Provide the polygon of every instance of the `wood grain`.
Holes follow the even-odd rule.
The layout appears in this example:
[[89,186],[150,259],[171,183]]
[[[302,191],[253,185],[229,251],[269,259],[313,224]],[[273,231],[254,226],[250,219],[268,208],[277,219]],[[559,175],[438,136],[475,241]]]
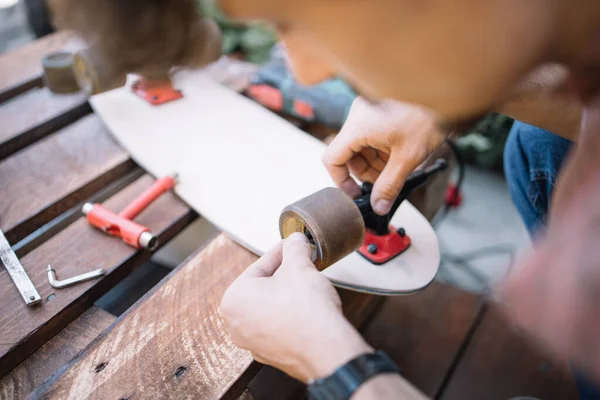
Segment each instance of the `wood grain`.
[[112,139],[102,123],[96,116],[90,115],[0,162],[0,227],[5,233],[10,243],[14,244],[36,229],[88,197],[135,167],[128,155]]
[[7,400],[16,399],[23,399],[61,367],[82,351],[91,342],[115,321],[116,317],[92,305],[91,308],[66,327],[53,338],[18,366],[0,381],[0,398]]
[[[224,395],[228,398],[237,398],[245,387],[239,380],[246,382],[253,376],[244,372],[256,366],[248,353],[239,349],[230,342],[217,309],[222,295],[231,282],[257,257],[233,242],[224,235],[220,236],[184,265],[180,267],[154,292],[138,303],[138,307],[122,318],[111,331],[77,360],[72,365],[65,373],[52,379],[32,397],[36,398],[45,394],[50,398],[219,398]],[[347,310],[352,313],[365,312],[362,316],[352,315],[357,322],[364,319],[372,309],[363,303],[374,304],[374,297],[347,293],[345,297],[349,303]],[[105,363],[105,368],[96,374],[95,369]]]
[[0,98],[0,103],[5,101],[36,86],[42,86],[42,68],[41,61],[44,56],[53,51],[60,50],[68,46],[70,41],[73,40],[73,35],[68,32],[59,32],[50,35],[7,53],[0,55]]
[[30,90],[0,107],[0,147],[0,160],[7,157],[55,131],[64,127],[91,111],[84,94],[64,95],[56,95],[45,88]]
[[482,300],[472,295],[449,286],[435,282],[422,292],[409,296],[388,298],[364,332],[365,339],[374,347],[385,350],[402,369],[405,377],[425,394],[433,398],[437,395],[456,356],[477,316],[482,310]]
[[236,347],[229,339],[218,311],[218,306],[223,293],[235,278],[258,258],[222,234],[191,259],[175,270],[163,284],[140,301],[138,308],[121,317],[113,329],[73,362],[65,372],[50,379],[35,392],[34,398],[84,398],[97,399],[142,398],[146,399],[161,398],[217,399],[221,397],[236,381],[253,362],[249,353]]
[[514,331],[496,307],[490,306],[454,374],[442,396],[441,400],[477,399],[504,400],[518,396],[528,396],[548,400],[575,400],[579,398],[571,374],[563,363],[554,361],[518,332]]
[[[81,218],[20,260],[44,301],[39,307],[27,308],[4,269],[0,269],[0,378],[81,314],[97,299],[150,257],[152,253],[145,251],[137,251],[117,238],[110,237],[90,226],[85,219]],[[194,219],[197,215],[171,193],[167,193],[140,214],[136,221],[151,228],[155,234],[159,234],[160,240],[163,244],[178,233]],[[98,268],[104,268],[107,272],[104,278],[79,284],[62,290],[53,289],[48,282],[45,269],[49,263],[53,266],[59,277],[71,277]],[[150,176],[146,175],[104,203],[109,209],[119,210],[150,186],[153,180]]]

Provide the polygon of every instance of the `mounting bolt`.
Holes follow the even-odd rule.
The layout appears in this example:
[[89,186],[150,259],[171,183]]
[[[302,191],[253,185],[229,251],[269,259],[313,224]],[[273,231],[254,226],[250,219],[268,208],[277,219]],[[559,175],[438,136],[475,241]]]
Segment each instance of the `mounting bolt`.
[[397,234],[398,233],[400,237],[402,237],[406,236],[406,233],[404,228],[400,228],[397,230]]
[[368,253],[372,254],[373,255],[377,253],[378,249],[377,245],[375,244],[369,244],[367,248]]

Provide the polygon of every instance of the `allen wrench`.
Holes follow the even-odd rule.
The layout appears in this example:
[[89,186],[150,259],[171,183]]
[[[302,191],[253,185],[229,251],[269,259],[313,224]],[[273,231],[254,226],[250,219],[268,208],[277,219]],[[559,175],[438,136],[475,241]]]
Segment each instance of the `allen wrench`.
[[105,271],[102,269],[98,269],[79,275],[67,279],[61,280],[56,280],[56,271],[48,264],[47,270],[47,274],[49,282],[52,287],[57,289],[61,289],[67,287],[86,281],[90,280],[95,279],[104,275]]

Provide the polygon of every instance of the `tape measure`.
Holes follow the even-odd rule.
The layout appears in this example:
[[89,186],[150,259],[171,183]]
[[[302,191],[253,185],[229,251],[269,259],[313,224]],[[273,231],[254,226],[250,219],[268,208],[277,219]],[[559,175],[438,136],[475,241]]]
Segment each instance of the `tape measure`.
[[53,92],[60,94],[75,93],[79,91],[80,89],[73,72],[73,55],[68,52],[54,52],[43,57],[42,64],[44,75],[44,80],[46,87]]

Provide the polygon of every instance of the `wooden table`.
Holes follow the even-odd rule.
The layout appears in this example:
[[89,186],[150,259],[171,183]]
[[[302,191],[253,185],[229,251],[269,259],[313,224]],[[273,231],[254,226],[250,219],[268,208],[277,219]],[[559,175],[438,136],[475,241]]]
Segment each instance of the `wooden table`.
[[[254,363],[248,353],[235,347],[226,334],[217,308],[225,288],[257,257],[222,234],[195,253],[118,318],[93,305],[96,300],[148,260],[152,254],[136,250],[91,228],[81,217],[80,206],[85,201],[101,202],[116,211],[154,182],[111,137],[82,95],[52,95],[41,83],[40,58],[49,51],[62,48],[71,38],[67,33],[57,33],[0,58],[0,224],[42,297],[42,305],[27,309],[4,268],[0,268],[0,398],[70,398],[135,399],[158,398],[230,398],[281,399],[302,398],[304,387],[281,373]],[[403,368],[405,377],[430,396],[443,399],[501,399],[524,394],[550,399],[576,398],[572,382],[563,369],[536,350],[522,337],[511,331],[492,306],[486,306],[485,300],[436,282],[419,294],[385,300],[341,291],[346,314],[372,344],[389,352]],[[153,228],[164,245],[199,216],[172,194],[167,194],[141,214],[138,221]],[[70,277],[101,266],[108,271],[106,277],[57,291],[48,284],[45,269],[50,263],[61,277]],[[226,84],[239,89],[238,68],[227,70],[219,66],[212,73]]]

